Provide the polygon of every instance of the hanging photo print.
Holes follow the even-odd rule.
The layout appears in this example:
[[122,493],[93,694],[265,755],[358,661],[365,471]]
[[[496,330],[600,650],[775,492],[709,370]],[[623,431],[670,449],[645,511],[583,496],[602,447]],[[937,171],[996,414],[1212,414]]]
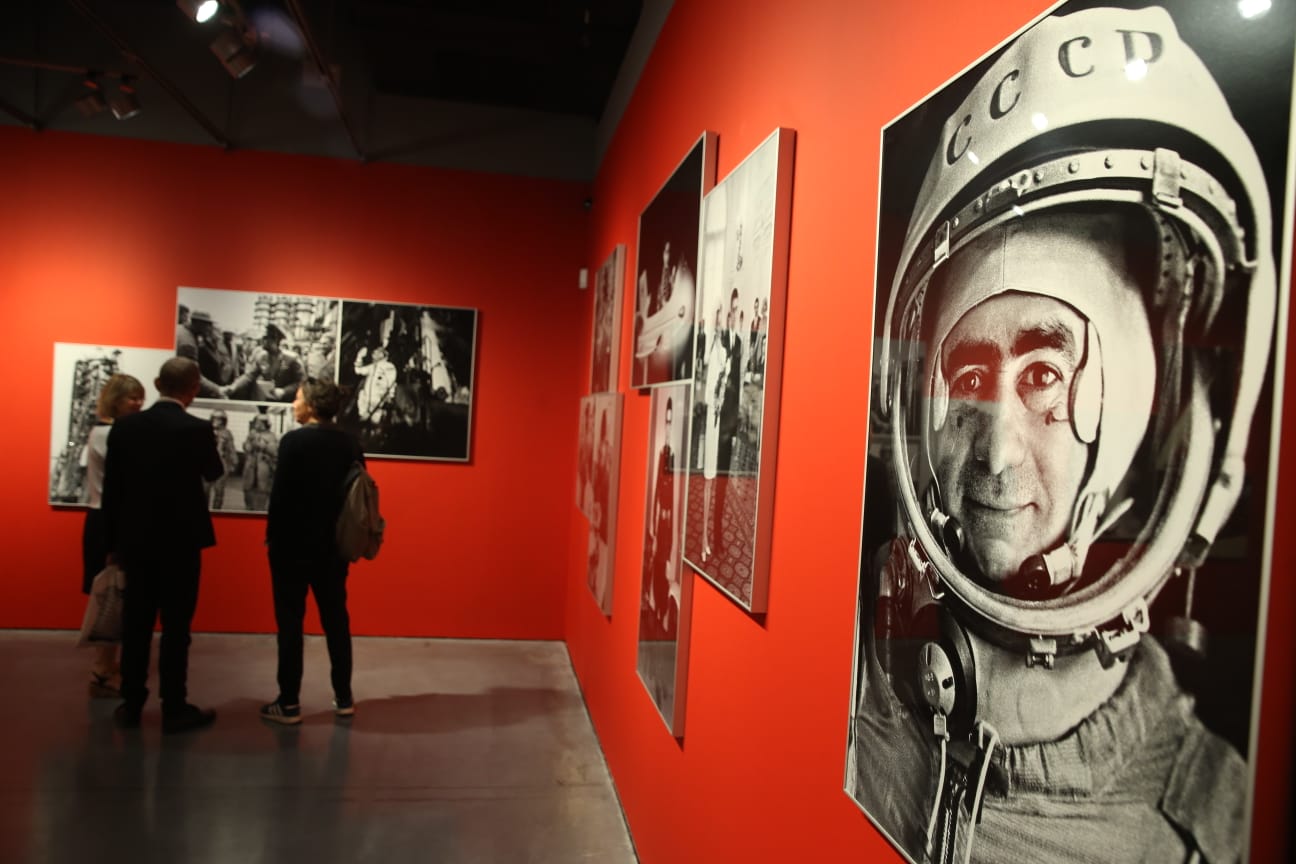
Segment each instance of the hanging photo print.
[[1274,345],[1289,259],[1289,135],[1296,10],[1291,6],[1168,0],[1160,4],[1065,2],[883,130],[873,357],[853,686],[845,775],[845,791],[910,861],[1247,861],[1264,607],[1270,559],[1271,465],[1276,449]]

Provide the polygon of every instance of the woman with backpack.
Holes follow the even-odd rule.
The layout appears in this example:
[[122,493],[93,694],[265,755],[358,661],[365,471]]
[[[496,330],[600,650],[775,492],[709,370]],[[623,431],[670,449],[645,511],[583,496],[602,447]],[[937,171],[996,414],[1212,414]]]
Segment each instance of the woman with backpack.
[[267,542],[277,629],[279,696],[259,711],[264,719],[289,726],[302,722],[299,694],[303,668],[303,620],[308,589],[314,595],[328,650],[336,716],[349,717],[355,713],[351,684],[352,651],[345,585],[350,562],[338,550],[335,531],[343,499],[343,485],[352,464],[365,461],[358,441],[334,422],[344,402],[342,390],[333,382],[308,378],[299,386],[293,406],[294,417],[302,426],[282,436],[268,507]]

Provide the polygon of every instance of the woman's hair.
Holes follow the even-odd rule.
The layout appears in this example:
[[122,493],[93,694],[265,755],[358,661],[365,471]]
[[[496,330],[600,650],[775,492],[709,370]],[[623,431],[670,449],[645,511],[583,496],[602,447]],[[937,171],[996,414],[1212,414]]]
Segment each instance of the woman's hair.
[[333,382],[312,378],[306,378],[300,386],[303,399],[315,417],[323,421],[330,421],[334,419],[341,409],[345,395],[342,388]]
[[101,418],[107,420],[117,419],[120,404],[124,399],[137,394],[142,398],[145,394],[145,390],[141,382],[132,375],[121,373],[114,373],[102,387],[96,403],[96,414]]

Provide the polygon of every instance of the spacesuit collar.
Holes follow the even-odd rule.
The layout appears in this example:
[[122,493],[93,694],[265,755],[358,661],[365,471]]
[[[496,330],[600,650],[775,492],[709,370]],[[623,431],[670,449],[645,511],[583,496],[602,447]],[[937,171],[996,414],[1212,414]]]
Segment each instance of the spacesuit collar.
[[1069,733],[1054,742],[1000,747],[994,755],[987,786],[988,796],[1003,797],[1030,794],[1069,798],[1093,795],[1111,788],[1138,754],[1145,752],[1154,736],[1162,736],[1171,725],[1186,725],[1192,714],[1191,701],[1184,697],[1175,680],[1166,652],[1152,637],[1145,637],[1130,660],[1130,670],[1113,696]]

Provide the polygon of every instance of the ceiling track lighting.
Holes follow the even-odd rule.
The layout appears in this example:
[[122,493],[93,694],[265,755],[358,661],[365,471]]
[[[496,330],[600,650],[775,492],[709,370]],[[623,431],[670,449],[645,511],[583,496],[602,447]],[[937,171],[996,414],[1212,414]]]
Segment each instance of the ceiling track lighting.
[[252,30],[236,26],[225,28],[210,44],[210,48],[231,76],[236,79],[241,79],[256,66],[255,34]]
[[109,92],[107,99],[108,105],[116,119],[121,120],[130,119],[140,114],[142,110],[134,85],[134,80],[129,76],[122,76],[121,80],[115,91]]
[[200,24],[205,23],[215,18],[220,9],[221,5],[217,0],[177,0],[177,6],[190,18]]
[[107,108],[107,104],[101,88],[94,74],[90,74],[82,81],[85,92],[75,100],[75,105],[83,116],[90,117],[97,115]]

